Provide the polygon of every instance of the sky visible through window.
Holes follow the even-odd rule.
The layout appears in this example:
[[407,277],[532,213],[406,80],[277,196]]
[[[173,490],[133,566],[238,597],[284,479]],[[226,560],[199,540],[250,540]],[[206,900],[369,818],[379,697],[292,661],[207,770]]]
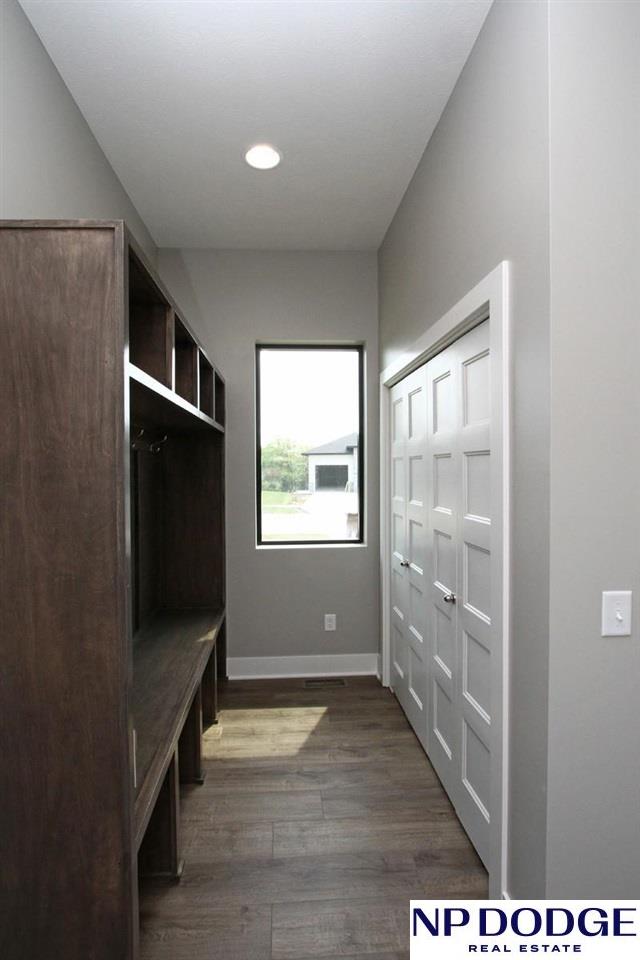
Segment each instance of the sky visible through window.
[[287,438],[311,448],[358,430],[358,352],[354,351],[324,349],[320,350],[264,349],[261,353],[261,440],[264,445],[279,438]]
[[[359,416],[359,372],[360,352],[356,349],[305,349],[266,347],[259,349],[261,478],[260,523],[263,542],[293,542],[358,539],[360,530],[358,446]],[[330,451],[317,450],[328,445]]]

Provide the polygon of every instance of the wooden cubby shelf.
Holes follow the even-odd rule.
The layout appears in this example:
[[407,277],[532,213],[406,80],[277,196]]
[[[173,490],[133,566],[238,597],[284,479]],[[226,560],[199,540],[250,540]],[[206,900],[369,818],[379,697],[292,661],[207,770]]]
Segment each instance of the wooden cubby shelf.
[[225,423],[225,384],[223,379],[217,371],[215,373],[215,419],[224,429]]
[[[128,368],[129,378],[158,398],[158,411],[163,409],[161,401],[172,404],[183,412],[199,419],[202,423],[219,429],[224,427],[225,413],[225,388],[224,379],[209,358],[158,278],[153,275],[140,252],[130,243],[127,264],[129,281],[128,302],[129,335]],[[180,425],[188,429],[186,419],[165,406],[163,410],[176,426]],[[140,402],[147,407],[153,404],[149,397],[146,402],[140,396]]]
[[192,405],[197,406],[198,364],[198,351],[195,341],[182,321],[176,315],[174,324],[175,340],[175,392]]
[[214,371],[212,366],[202,351],[199,351],[199,407],[200,411],[209,417],[214,419]]
[[142,414],[146,420],[160,427],[164,425],[178,429],[193,430],[211,428],[224,433],[222,425],[174,392],[165,387],[134,365],[129,363],[128,371],[132,401],[135,399],[134,411],[138,415]]
[[172,387],[173,313],[171,305],[136,256],[131,250],[128,263],[129,283],[129,361],[165,386]]

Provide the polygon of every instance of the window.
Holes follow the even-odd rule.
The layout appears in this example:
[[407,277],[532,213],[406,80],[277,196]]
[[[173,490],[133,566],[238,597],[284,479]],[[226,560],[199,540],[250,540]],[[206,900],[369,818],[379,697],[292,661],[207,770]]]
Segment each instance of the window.
[[362,542],[364,456],[363,439],[363,348],[359,346],[338,346],[258,345],[256,355],[257,409],[257,544],[343,543]]

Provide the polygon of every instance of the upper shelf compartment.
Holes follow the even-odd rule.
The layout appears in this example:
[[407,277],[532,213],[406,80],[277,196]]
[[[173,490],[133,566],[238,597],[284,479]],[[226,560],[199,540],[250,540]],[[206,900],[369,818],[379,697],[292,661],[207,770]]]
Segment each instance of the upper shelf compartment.
[[220,433],[224,431],[218,423],[195,407],[130,363],[128,372],[129,378],[132,422],[138,426],[153,426],[159,429],[171,429],[187,433],[203,429],[214,429]]
[[185,430],[212,427],[223,433],[224,427],[224,382],[219,372],[210,361],[186,322],[181,318],[174,302],[132,239],[128,237],[129,375],[133,416],[159,426],[173,426]]
[[136,256],[130,250],[129,263],[129,358],[131,363],[167,387],[172,388],[172,381],[173,311],[170,304]]
[[198,406],[198,351],[195,341],[182,321],[175,316],[175,392],[192,405]]
[[214,378],[215,376],[213,368],[202,351],[199,351],[199,410],[210,417],[214,418]]
[[215,419],[223,428],[225,425],[225,385],[224,381],[217,371],[215,373]]

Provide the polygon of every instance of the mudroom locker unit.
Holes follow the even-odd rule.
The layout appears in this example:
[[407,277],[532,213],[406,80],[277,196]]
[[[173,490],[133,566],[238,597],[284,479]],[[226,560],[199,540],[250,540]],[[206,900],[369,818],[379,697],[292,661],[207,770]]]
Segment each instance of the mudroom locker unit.
[[137,893],[140,874],[176,879],[181,873],[179,783],[201,781],[201,729],[216,720],[217,673],[225,673],[224,450],[225,380],[120,221],[16,222],[0,224],[0,295],[4,369],[1,382],[2,412],[2,690],[6,721],[2,731],[2,956],[11,960],[63,957],[67,960],[134,959],[137,954]]

